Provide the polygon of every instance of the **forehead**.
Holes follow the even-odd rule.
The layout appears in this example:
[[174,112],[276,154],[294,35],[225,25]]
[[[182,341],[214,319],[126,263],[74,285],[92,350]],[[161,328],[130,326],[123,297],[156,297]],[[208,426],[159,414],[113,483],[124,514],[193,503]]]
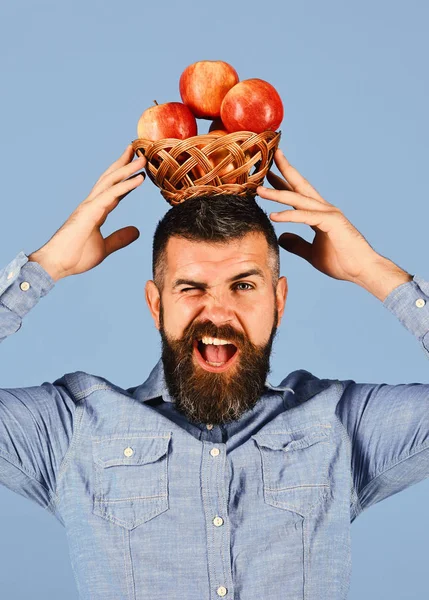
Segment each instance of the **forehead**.
[[214,274],[231,274],[238,267],[257,265],[269,272],[269,257],[268,246],[265,236],[259,232],[252,232],[239,239],[230,240],[226,243],[219,243],[200,241],[192,241],[174,236],[169,238],[166,248],[166,276],[171,278],[186,274],[188,276],[196,275],[208,277]]

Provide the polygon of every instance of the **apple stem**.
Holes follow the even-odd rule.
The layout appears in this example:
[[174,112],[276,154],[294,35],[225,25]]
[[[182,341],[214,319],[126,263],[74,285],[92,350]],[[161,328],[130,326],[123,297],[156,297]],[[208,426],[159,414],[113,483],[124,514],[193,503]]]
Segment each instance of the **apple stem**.
[[158,102],[156,100],[152,101],[154,102],[154,104],[158,106]]

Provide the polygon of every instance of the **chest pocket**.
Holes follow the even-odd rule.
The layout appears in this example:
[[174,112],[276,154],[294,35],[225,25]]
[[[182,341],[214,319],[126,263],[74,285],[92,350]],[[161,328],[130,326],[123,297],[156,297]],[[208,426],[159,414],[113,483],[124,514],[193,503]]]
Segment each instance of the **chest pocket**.
[[256,442],[261,455],[262,472],[264,499],[266,503],[278,508],[295,512],[305,517],[310,515],[326,496],[329,490],[329,454],[332,447],[330,424],[324,425],[315,425],[308,428],[294,431],[256,434],[252,437]]
[[95,477],[95,492],[93,502],[93,513],[130,530],[168,510],[169,506],[168,473],[168,456],[171,432],[155,432],[145,431],[140,433],[108,438],[94,438],[92,442]]

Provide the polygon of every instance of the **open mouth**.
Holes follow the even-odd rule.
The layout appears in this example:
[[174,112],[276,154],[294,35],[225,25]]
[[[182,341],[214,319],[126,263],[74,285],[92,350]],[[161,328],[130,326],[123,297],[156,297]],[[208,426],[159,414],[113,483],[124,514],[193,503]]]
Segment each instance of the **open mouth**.
[[201,339],[194,339],[194,353],[199,364],[206,370],[212,372],[222,372],[229,368],[232,364],[236,362],[239,352],[238,348],[234,344],[230,343],[226,340],[220,340],[213,338],[204,337]]

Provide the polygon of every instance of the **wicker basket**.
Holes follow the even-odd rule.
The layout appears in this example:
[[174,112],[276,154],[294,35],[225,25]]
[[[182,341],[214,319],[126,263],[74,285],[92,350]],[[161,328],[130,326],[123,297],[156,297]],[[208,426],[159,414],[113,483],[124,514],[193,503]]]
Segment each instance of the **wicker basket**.
[[163,139],[155,142],[139,138],[132,142],[133,148],[138,157],[143,155],[147,158],[146,171],[150,179],[159,187],[164,198],[173,206],[179,204],[187,199],[198,195],[207,194],[219,195],[229,193],[241,196],[256,195],[256,188],[263,183],[264,178],[272,164],[275,151],[279,144],[281,132],[267,131],[257,134],[246,130],[224,135],[217,133],[210,133],[191,137],[184,140],[170,139]]

